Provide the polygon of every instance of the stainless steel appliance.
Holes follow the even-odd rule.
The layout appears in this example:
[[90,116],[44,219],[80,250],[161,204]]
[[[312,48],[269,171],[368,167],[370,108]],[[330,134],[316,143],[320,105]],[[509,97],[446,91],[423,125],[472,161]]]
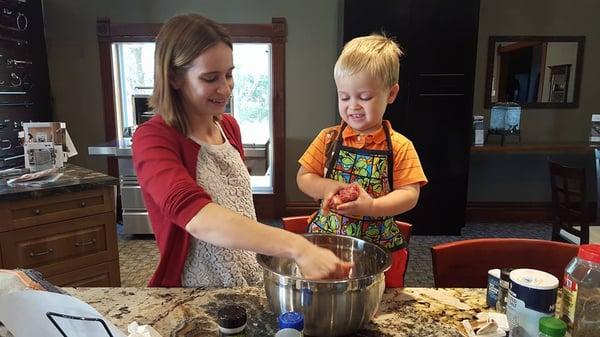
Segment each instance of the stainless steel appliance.
[[151,234],[153,233],[144,201],[142,196],[142,192],[133,167],[132,158],[118,158],[119,166],[121,200],[122,210],[122,218],[125,234]]
[[118,159],[120,187],[120,195],[122,208],[123,234],[153,234],[153,232],[145,204],[143,200],[141,188],[139,185],[132,161],[131,142],[131,138],[124,138],[124,139],[94,146],[88,148],[89,155],[104,156],[112,156]]

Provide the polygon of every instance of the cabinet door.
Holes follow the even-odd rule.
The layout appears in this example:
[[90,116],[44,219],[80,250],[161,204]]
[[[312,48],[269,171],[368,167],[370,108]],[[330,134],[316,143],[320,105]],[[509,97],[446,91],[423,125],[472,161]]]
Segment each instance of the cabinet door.
[[38,270],[45,276],[49,276],[100,263],[113,260],[118,260],[117,242],[114,213],[110,212],[97,215],[75,219],[7,232],[0,233],[0,242],[4,264],[4,268],[32,268]]
[[70,272],[48,277],[46,279],[53,284],[62,287],[118,287],[121,285],[120,280],[120,276],[119,265],[117,261],[102,263],[97,265],[76,270]]

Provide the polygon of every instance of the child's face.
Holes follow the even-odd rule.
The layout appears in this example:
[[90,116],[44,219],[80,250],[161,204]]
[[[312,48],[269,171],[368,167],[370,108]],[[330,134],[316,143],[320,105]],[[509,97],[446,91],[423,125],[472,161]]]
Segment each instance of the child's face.
[[385,110],[388,104],[393,102],[398,92],[399,88],[398,83],[390,88],[384,88],[380,83],[364,72],[353,75],[335,79],[338,93],[338,107],[341,118],[350,126],[355,130],[364,133],[368,133],[376,130],[381,126]]
[[177,90],[179,90],[184,108],[187,114],[209,116],[215,116],[223,113],[226,105],[230,96],[234,85],[232,76],[233,64],[232,50],[225,43],[219,43],[205,51],[192,61],[191,66],[181,75],[171,82],[172,86]]

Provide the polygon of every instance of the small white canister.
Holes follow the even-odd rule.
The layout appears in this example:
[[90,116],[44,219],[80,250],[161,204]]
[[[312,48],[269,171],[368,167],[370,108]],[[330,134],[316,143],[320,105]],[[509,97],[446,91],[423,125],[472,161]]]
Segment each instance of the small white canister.
[[537,337],[539,332],[539,318],[554,315],[559,281],[555,276],[545,272],[533,269],[515,269],[510,274],[510,288],[507,303],[507,316],[509,324],[511,337]]
[[488,272],[488,278],[486,296],[486,303],[488,307],[492,308],[496,308],[496,302],[497,302],[500,285],[500,275],[501,273],[500,269],[489,269]]

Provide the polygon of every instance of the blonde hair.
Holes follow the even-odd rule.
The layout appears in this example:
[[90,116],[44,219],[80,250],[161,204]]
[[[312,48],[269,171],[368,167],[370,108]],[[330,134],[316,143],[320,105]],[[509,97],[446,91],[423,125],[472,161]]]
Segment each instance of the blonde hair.
[[197,14],[189,14],[171,17],[161,28],[156,38],[155,61],[154,89],[149,101],[149,106],[162,116],[166,123],[186,136],[189,130],[189,120],[183,108],[179,92],[172,87],[171,81],[180,76],[189,68],[192,61],[209,48],[221,42],[232,48],[232,39],[224,27],[214,21]]
[[368,36],[354,38],[345,45],[334,67],[334,78],[338,79],[357,74],[364,71],[382,85],[389,88],[398,83],[399,79],[400,62],[400,58],[403,54],[399,46],[393,39],[386,36],[374,33]]

